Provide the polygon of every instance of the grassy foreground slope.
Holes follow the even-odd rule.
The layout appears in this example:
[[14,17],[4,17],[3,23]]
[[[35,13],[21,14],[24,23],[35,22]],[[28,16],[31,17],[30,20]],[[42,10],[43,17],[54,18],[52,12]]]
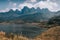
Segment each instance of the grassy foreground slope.
[[39,35],[34,39],[37,40],[60,40],[60,26],[56,26],[56,27],[51,28],[44,32],[40,35]]

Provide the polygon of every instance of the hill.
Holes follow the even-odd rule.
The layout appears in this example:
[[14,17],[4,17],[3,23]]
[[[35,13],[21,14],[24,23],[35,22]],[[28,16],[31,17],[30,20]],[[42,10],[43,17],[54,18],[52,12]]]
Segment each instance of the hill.
[[34,39],[37,40],[60,40],[60,26],[55,27],[51,28],[44,32],[40,35],[39,35]]

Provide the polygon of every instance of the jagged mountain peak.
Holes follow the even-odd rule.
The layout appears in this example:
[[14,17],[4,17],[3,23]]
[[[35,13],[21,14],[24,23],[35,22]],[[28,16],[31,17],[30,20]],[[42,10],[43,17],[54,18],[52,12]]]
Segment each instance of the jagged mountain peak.
[[29,9],[27,6],[23,6],[25,7],[21,10],[26,9],[24,10]]
[[[34,19],[39,20],[42,19],[45,20],[51,18],[54,14],[52,15],[52,12],[48,10],[47,8],[46,9],[41,9],[39,7],[36,9],[32,7],[32,8],[29,8],[26,6],[20,11],[17,8],[15,11],[11,9],[8,12],[4,13],[4,14],[0,13],[0,15],[3,15],[1,16],[2,19],[2,16],[4,16],[5,19],[7,19],[5,18],[7,14],[7,18],[10,19],[12,18],[12,19],[15,19],[15,18],[17,19],[18,17],[20,19],[28,20],[28,21],[32,19],[33,21]],[[28,20],[28,18],[30,19]],[[52,16],[51,15],[52,15]],[[8,17],[9,17],[9,18]],[[20,17],[21,17],[21,18]],[[3,20],[4,20],[4,19]]]
[[42,11],[45,12],[52,12],[48,10],[48,8],[43,8]]
[[15,12],[13,11],[15,10],[11,9],[7,12]]

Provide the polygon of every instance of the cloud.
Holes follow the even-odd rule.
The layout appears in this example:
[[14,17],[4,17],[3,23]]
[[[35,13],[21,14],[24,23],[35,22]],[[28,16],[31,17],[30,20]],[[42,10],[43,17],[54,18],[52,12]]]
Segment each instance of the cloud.
[[17,4],[15,3],[13,3],[14,8]]
[[[30,8],[34,7],[34,8],[37,8],[38,7],[42,9],[44,8],[48,8],[50,11],[57,11],[60,10],[60,6],[59,6],[60,4],[57,3],[56,0],[55,1],[51,1],[51,0],[45,0],[45,1],[40,0],[38,3],[37,0],[26,0],[24,3],[20,3],[18,6],[17,3],[13,3],[13,2],[11,2],[11,1],[9,2],[9,7],[10,7],[10,9],[16,10],[16,9],[19,9],[19,10],[23,9],[24,6],[26,6]],[[5,11],[7,11],[7,9],[5,9]],[[0,11],[4,11],[4,10],[0,10]],[[34,4],[33,3],[34,3]],[[9,9],[8,9],[9,10]]]
[[24,6],[26,6],[30,8],[32,8],[34,6],[30,3],[24,3],[22,4],[21,4],[18,6],[20,10],[23,9]]
[[9,2],[9,6],[16,7],[17,5],[17,3]]
[[37,0],[29,0],[32,2],[37,2]]
[[[11,9],[15,10],[14,11],[19,8],[15,7],[18,5],[15,3],[9,2],[9,6],[7,6],[9,7],[1,10],[0,11],[1,12],[7,12]],[[13,7],[9,8],[11,5]]]
[[8,12],[9,10],[9,8],[7,8],[3,10],[0,10],[0,12]]
[[19,8],[10,8],[13,9],[14,11]]
[[43,8],[47,8],[51,11],[57,11],[58,4],[54,2],[52,2],[48,0],[49,1],[40,1],[40,2],[35,4],[34,6],[35,8],[40,7],[42,9]]
[[34,3],[38,1],[36,0],[26,0],[25,2],[30,3]]
[[9,6],[11,6],[10,9],[16,10],[17,9],[16,5],[17,7],[17,3],[9,2]]
[[30,8],[34,7],[35,8],[40,7],[41,9],[46,8],[47,8],[51,11],[58,11],[58,4],[56,2],[52,2],[49,0],[45,0],[47,1],[41,1],[34,4],[25,2],[25,3],[19,5],[19,9],[21,9],[25,6],[29,7]]

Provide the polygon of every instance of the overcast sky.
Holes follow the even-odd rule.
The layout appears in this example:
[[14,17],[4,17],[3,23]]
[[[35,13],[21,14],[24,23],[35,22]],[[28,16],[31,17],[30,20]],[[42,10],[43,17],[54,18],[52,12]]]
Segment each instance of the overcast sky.
[[35,8],[39,7],[39,8],[43,9],[41,8],[47,8],[51,11],[56,11],[60,10],[60,0],[0,0],[0,12],[4,12],[10,10],[11,9],[16,10],[17,9],[21,10],[24,6],[26,6],[30,8],[34,7]]

